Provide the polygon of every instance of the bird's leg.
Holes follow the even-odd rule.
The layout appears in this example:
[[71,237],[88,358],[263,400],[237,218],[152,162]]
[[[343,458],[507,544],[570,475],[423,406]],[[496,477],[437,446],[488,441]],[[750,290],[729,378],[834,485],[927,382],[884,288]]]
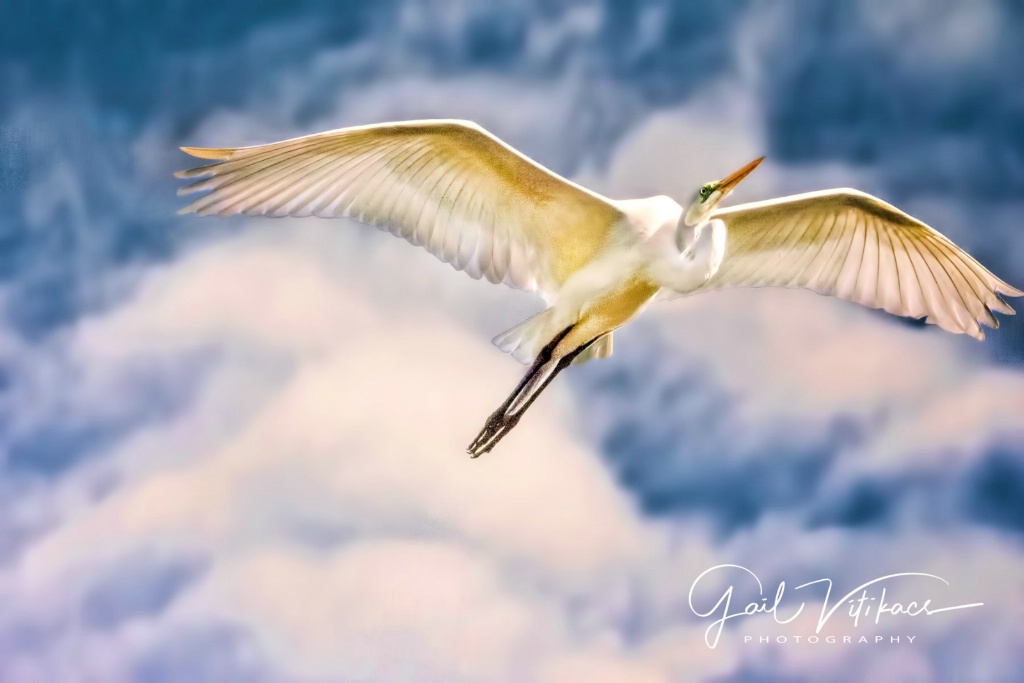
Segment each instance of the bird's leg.
[[490,415],[481,431],[468,448],[468,451],[474,458],[487,451],[478,450],[501,429],[506,419],[506,414],[514,399],[522,393],[530,382],[537,376],[551,359],[552,354],[557,344],[569,331],[571,326],[558,335],[541,350],[533,364],[513,391],[501,405]]
[[485,425],[484,429],[471,445],[468,450],[472,458],[476,458],[483,454],[488,452],[517,425],[522,416],[540,394],[550,383],[556,375],[570,365],[572,361],[585,347],[581,347],[564,357],[556,361],[548,361],[555,363],[553,369],[542,375],[535,375],[536,388],[527,394],[521,393],[512,400],[506,408],[498,410],[490,417]]
[[475,458],[491,450],[518,422],[522,415],[559,372],[569,365],[576,356],[589,346],[591,342],[558,359],[553,358],[553,353],[558,344],[572,328],[571,326],[555,337],[540,353],[527,373],[506,400],[487,420],[483,428],[467,449],[471,456]]

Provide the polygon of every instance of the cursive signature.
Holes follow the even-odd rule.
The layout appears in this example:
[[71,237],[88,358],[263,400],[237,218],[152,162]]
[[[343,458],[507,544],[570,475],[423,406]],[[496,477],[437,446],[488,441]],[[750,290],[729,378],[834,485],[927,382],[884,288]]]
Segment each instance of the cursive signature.
[[[690,608],[696,616],[703,618],[716,617],[705,631],[705,643],[713,650],[719,642],[725,623],[731,619],[759,614],[771,614],[777,624],[789,624],[803,612],[808,603],[802,601],[797,604],[782,606],[787,588],[785,581],[780,581],[772,597],[766,594],[763,584],[754,572],[744,566],[733,564],[721,564],[707,569],[696,578],[691,586],[688,599]],[[862,618],[867,619],[874,613],[873,623],[879,624],[886,615],[926,616],[944,612],[982,606],[981,602],[942,607],[934,607],[930,598],[923,601],[889,602],[886,582],[908,577],[916,577],[940,582],[948,586],[949,582],[937,575],[920,572],[901,572],[878,577],[861,584],[832,602],[832,579],[823,578],[801,584],[793,588],[794,592],[819,584],[826,586],[814,632],[818,634],[844,604],[850,605],[846,613],[856,627],[860,625]],[[704,610],[695,606],[694,596],[702,582],[714,575],[734,571],[756,582],[759,599],[746,604],[742,610],[732,610],[735,586],[731,582],[714,604]]]

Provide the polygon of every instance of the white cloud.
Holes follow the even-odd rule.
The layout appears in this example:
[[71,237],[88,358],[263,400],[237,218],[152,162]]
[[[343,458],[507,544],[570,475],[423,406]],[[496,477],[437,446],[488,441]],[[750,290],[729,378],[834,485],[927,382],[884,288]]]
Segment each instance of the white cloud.
[[[203,397],[172,421],[147,428],[93,466],[120,473],[119,486],[101,501],[80,498],[67,503],[63,523],[26,550],[4,583],[35,607],[56,584],[63,587],[52,610],[70,611],[89,583],[132,548],[158,543],[210,553],[214,561],[204,585],[184,601],[183,615],[229,615],[257,633],[285,667],[304,661],[317,670],[347,671],[372,664],[336,652],[328,623],[344,616],[343,633],[368,639],[382,628],[377,665],[385,666],[387,648],[423,640],[422,660],[444,680],[451,665],[471,680],[496,680],[490,673],[516,666],[521,653],[508,650],[503,661],[482,645],[476,660],[457,651],[481,638],[502,652],[524,638],[538,657],[547,649],[543,627],[560,600],[577,593],[587,595],[651,558],[658,544],[600,464],[579,442],[564,387],[552,389],[507,442],[506,452],[471,462],[463,448],[491,408],[515,382],[522,368],[492,348],[486,336],[442,322],[428,310],[413,313],[372,298],[372,282],[387,280],[390,271],[360,270],[364,292],[345,284],[352,272],[325,270],[304,236],[281,232],[205,248],[169,267],[157,269],[139,284],[138,295],[123,307],[86,322],[66,340],[64,355],[97,377],[115,376],[123,368],[204,348],[222,359],[202,386]],[[351,540],[335,551],[304,549],[304,531],[313,527]],[[534,587],[526,599],[501,593],[517,575]],[[374,626],[376,600],[390,598],[393,611],[388,624]],[[391,267],[403,270],[421,255],[408,248]],[[232,414],[235,428],[226,432],[208,420]],[[448,612],[448,630],[438,630],[438,600]],[[258,381],[245,377],[237,367],[254,364]],[[73,480],[82,486],[94,469],[87,465]],[[359,613],[353,604],[355,595],[369,600]],[[90,396],[98,388],[87,383],[79,391]],[[507,621],[508,634],[494,632]]]
[[[1019,555],[998,536],[979,538],[964,524],[942,537],[906,527],[891,533],[804,528],[806,509],[767,511],[742,532],[720,539],[700,512],[657,523],[639,513],[631,493],[615,481],[580,424],[589,403],[572,401],[566,381],[553,386],[497,453],[472,463],[463,451],[471,436],[517,380],[522,368],[489,346],[488,338],[537,309],[536,300],[462,277],[398,240],[341,222],[248,221],[243,236],[203,244],[170,263],[138,274],[133,296],[39,349],[11,345],[9,352],[33,379],[16,415],[30,428],[74,417],[119,416],[152,398],[133,381],[138,367],[157,368],[162,381],[195,371],[194,392],[174,415],[153,420],[18,505],[48,511],[51,529],[0,573],[0,599],[13,606],[7,617],[67,622],[52,648],[64,668],[50,679],[76,675],[114,681],[134,655],[187,625],[229,622],[253,636],[278,671],[330,680],[345,675],[395,680],[691,681],[734,673],[744,663],[810,676],[855,665],[857,651],[772,650],[768,658],[729,639],[712,652],[704,644],[704,626],[683,609],[690,579],[714,563],[740,560],[796,583],[824,568],[847,580],[871,578],[880,566],[940,572],[969,598],[982,594],[1003,624],[1019,603]],[[623,331],[614,359],[571,371],[631,370],[630,343],[649,333],[665,341],[657,368],[706,370],[707,389],[742,397],[730,441],[756,442],[797,416],[814,428],[838,415],[870,416],[889,409],[899,416],[871,433],[861,452],[847,453],[832,477],[841,484],[863,474],[925,469],[946,448],[972,459],[992,440],[1019,433],[1020,375],[981,367],[975,342],[893,325],[861,309],[801,292],[742,291],[702,296],[649,309],[646,321]],[[741,83],[726,83],[698,95],[690,105],[650,115],[617,149],[608,172],[581,179],[614,196],[666,193],[685,201],[694,187],[765,152],[755,101]],[[477,119],[530,153],[567,155],[554,165],[587,158],[578,94],[561,86],[465,78],[435,82],[410,78],[347,90],[339,105],[312,128],[415,116],[465,116]],[[152,545],[208,555],[210,569],[166,611],[99,635],[76,623],[77,601],[123,554]],[[739,200],[827,184],[859,184],[858,175],[842,167],[787,169],[769,160],[745,185]],[[255,142],[294,134],[253,115],[226,112],[210,118],[194,143]],[[913,679],[931,673],[929,653],[884,660]],[[933,642],[979,624],[953,617],[928,628]],[[155,134],[136,150],[144,162],[161,141]],[[675,416],[646,415],[652,427]],[[1011,643],[991,654],[1006,659]]]
[[289,664],[296,674],[391,680],[506,680],[523,651],[535,651],[558,638],[558,622],[531,601],[511,594],[499,574],[486,560],[459,545],[424,541],[378,540],[351,544],[326,558],[304,557],[299,553],[268,550],[229,564],[190,597],[202,614],[212,610],[248,625],[255,625],[270,654]]

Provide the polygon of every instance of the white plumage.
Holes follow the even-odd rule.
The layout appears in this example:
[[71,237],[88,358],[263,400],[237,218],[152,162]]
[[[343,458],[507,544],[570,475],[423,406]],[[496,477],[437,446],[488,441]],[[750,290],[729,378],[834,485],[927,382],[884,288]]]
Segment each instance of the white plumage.
[[472,276],[526,290],[555,291],[574,267],[587,262],[601,242],[597,233],[615,223],[620,215],[609,201],[554,174],[519,153],[471,122],[449,121],[414,121],[341,129],[260,146],[234,149],[182,149],[201,158],[219,159],[217,163],[178,173],[181,178],[204,178],[182,188],[179,193],[211,191],[180,210],[205,215],[319,216],[325,218],[347,217],[389,230]]
[[999,295],[1021,296],[1022,292],[1006,284],[936,230],[879,199],[854,189],[838,189],[792,196],[717,210],[710,217],[724,221],[728,235],[728,257],[706,287],[769,286],[800,287],[884,310],[897,315],[921,318],[954,333],[965,333],[982,340],[984,334],[980,325],[999,326],[993,311],[1011,315],[1013,311]]
[[502,349],[533,366],[510,397],[490,418],[469,450],[474,457],[493,448],[559,371],[570,363],[611,356],[613,331],[636,316],[656,295],[683,296],[718,288],[771,286],[800,287],[934,323],[949,331],[984,338],[981,325],[998,326],[993,312],[1014,313],[1000,295],[1024,295],[998,278],[939,232],[879,199],[853,189],[827,190],[719,209],[718,205],[763,159],[758,159],[721,180],[703,185],[687,209],[665,196],[613,201],[575,184],[542,167],[471,122],[440,120],[401,122],[341,129],[260,146],[239,148],[182,148],[189,154],[215,162],[176,174],[194,180],[179,193],[206,192],[180,211],[202,215],[235,215],[347,217],[379,227],[416,244],[470,276],[542,294],[550,307],[494,339]]

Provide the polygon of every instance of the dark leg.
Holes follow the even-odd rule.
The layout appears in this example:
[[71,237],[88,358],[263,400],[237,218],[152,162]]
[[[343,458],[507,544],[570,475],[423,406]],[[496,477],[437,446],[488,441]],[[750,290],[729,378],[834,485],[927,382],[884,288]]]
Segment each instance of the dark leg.
[[522,415],[532,404],[558,373],[570,365],[574,358],[591,344],[593,340],[557,360],[552,358],[553,352],[558,343],[569,333],[571,326],[558,335],[541,351],[536,360],[516,388],[499,408],[489,417],[481,431],[467,449],[473,459],[490,451],[518,422]]

